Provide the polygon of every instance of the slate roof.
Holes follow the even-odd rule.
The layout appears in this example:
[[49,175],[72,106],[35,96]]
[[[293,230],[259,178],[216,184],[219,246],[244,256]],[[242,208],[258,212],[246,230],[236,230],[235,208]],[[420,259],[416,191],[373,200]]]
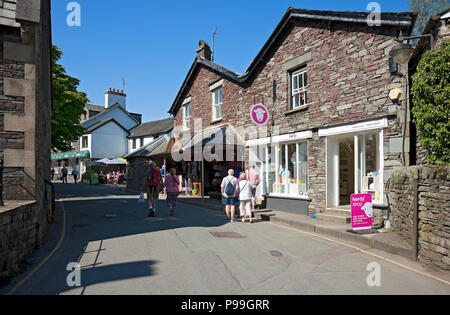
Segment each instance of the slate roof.
[[168,134],[164,134],[150,143],[141,148],[138,149],[125,156],[125,159],[137,158],[142,157],[149,157],[161,155],[166,154],[170,144],[171,138]]
[[93,122],[96,119],[102,115],[109,112],[116,108],[120,108],[123,111],[131,118],[137,123],[140,123],[136,118],[132,116],[129,112],[117,103],[112,106],[108,108],[105,108],[103,111],[87,120],[82,122],[82,126],[86,126]]
[[130,134],[129,138],[152,137],[156,137],[169,132],[174,129],[174,119],[169,118],[167,119],[161,120],[144,123],[130,130]]
[[128,130],[115,120],[116,119],[110,118],[112,119],[103,120],[93,125],[88,128],[86,128],[86,133],[91,133],[96,130],[105,125],[112,122],[116,124],[129,134]]
[[[330,22],[338,22],[366,24],[370,12],[334,11],[307,10],[303,9],[297,9],[290,7],[277,26],[274,31],[256,57],[252,62],[245,73],[242,75],[227,69],[201,57],[197,57],[190,69],[187,76],[180,89],[172,106],[168,112],[174,115],[179,108],[186,88],[187,88],[191,78],[195,72],[196,68],[202,65],[208,68],[231,81],[240,84],[245,83],[257,69],[259,64],[270,51],[293,19],[324,20]],[[407,34],[411,33],[417,18],[417,14],[409,12],[399,13],[391,13],[383,12],[381,15],[381,24],[396,27],[400,29],[404,29]]]

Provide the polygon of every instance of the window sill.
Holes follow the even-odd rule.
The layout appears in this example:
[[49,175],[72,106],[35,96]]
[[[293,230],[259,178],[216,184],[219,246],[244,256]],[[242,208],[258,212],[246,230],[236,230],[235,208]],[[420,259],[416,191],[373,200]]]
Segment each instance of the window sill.
[[212,125],[222,122],[223,118],[220,118],[222,119],[212,120],[210,124]]
[[268,194],[267,193],[266,197],[273,198],[279,198],[288,199],[301,200],[308,201],[310,202],[311,200],[312,199],[307,196],[301,195],[283,194],[272,193]]
[[287,111],[284,113],[286,116],[302,111],[307,109],[308,107],[309,109],[310,104],[306,104],[308,105],[304,105],[298,108]]

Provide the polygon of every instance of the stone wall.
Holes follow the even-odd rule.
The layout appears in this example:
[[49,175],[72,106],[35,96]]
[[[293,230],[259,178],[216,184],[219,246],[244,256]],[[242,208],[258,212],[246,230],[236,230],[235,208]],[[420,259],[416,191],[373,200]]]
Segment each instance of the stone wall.
[[392,181],[390,186],[389,193],[391,208],[391,216],[390,218],[393,229],[398,232],[407,240],[412,243],[413,239],[414,197],[413,183],[414,177],[414,170],[417,169],[419,173],[418,203],[419,217],[419,222],[418,226],[419,232],[419,259],[422,263],[435,266],[446,270],[450,270],[450,167],[424,166],[419,166],[402,169],[393,174]]
[[0,281],[20,272],[21,272],[21,262],[27,258],[33,251],[37,245],[37,223],[36,214],[38,207],[37,202],[24,202],[16,203],[6,203],[5,208],[0,210]]

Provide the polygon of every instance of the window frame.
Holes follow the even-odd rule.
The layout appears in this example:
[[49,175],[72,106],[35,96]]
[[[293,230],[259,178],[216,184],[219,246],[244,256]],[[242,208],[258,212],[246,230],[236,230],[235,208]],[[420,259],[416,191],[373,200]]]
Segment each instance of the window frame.
[[[308,82],[308,70],[306,66],[304,66],[299,69],[295,70],[290,73],[290,103],[289,110],[296,110],[308,107],[309,106],[308,99],[308,90],[309,86],[307,80]],[[297,95],[301,95],[303,92],[305,95],[305,100],[304,104],[301,104],[301,101],[296,107],[296,103],[295,99]],[[298,87],[297,89],[294,89],[295,84],[294,81],[298,76],[301,76],[302,84],[302,88]],[[306,77],[306,83],[305,80],[305,75]]]
[[[81,149],[85,149],[89,148],[89,137],[87,136],[82,136],[81,141]],[[86,145],[84,144],[85,142],[86,139]]]
[[[191,110],[191,103],[189,102],[183,105],[183,126],[184,130],[190,130]],[[187,117],[187,108],[189,108],[189,114]]]
[[[211,91],[212,93],[212,121],[215,122],[219,121],[223,119],[223,86],[221,86]],[[218,92],[220,91],[221,102],[220,103],[216,103],[216,93]],[[216,110],[218,106],[220,109],[220,117],[216,117]]]

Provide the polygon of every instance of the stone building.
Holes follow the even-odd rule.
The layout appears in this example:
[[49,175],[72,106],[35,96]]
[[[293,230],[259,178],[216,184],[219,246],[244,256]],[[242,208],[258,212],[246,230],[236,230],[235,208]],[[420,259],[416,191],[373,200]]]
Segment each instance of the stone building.
[[174,116],[176,126],[194,133],[194,120],[201,119],[203,129],[218,128],[222,126],[243,127],[253,126],[250,112],[255,104],[264,104],[270,117],[265,136],[246,134],[245,168],[254,163],[264,179],[259,192],[267,201],[267,207],[303,214],[318,214],[326,218],[340,217],[348,223],[350,195],[354,193],[371,193],[376,207],[386,208],[384,184],[396,169],[409,162],[409,118],[405,123],[405,103],[393,104],[388,93],[395,88],[405,88],[406,82],[396,74],[396,68],[389,55],[399,35],[411,34],[417,16],[412,13],[382,13],[379,26],[368,26],[368,13],[317,11],[289,8],[272,34],[244,74],[238,74],[212,62],[209,46],[201,41],[195,60],[169,112]]
[[51,31],[50,0],[31,1],[27,0],[5,0],[0,2],[0,150],[0,159],[4,160],[3,181],[5,206],[0,208],[0,277],[9,272],[17,271],[19,261],[24,259],[41,242],[47,226],[47,199],[50,188],[46,183],[50,178],[50,137],[52,102],[51,61]]

